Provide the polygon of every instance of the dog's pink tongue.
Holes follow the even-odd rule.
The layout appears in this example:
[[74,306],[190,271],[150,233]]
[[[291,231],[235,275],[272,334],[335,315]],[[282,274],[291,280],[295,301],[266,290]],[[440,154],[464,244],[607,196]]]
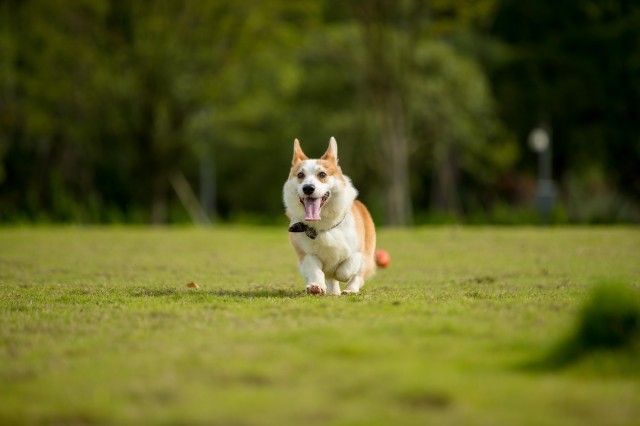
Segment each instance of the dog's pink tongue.
[[320,212],[321,198],[313,198],[307,197],[303,199],[305,211],[305,221],[317,221],[321,220],[320,216]]

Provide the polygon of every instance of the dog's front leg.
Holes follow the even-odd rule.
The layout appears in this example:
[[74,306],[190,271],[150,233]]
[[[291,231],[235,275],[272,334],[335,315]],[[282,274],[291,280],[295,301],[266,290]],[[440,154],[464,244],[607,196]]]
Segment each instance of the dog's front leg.
[[358,293],[360,289],[364,284],[364,279],[359,275],[354,275],[349,281],[347,286],[342,292],[342,294],[354,294]]
[[362,253],[355,253],[342,262],[338,267],[335,274],[337,279],[342,282],[349,282],[356,275],[360,273],[362,266]]
[[361,253],[355,253],[341,264],[336,271],[336,276],[340,281],[347,282],[347,287],[342,292],[342,294],[351,294],[358,293],[360,288],[364,285],[364,281],[360,274],[361,274],[362,264],[363,257]]
[[325,275],[322,270],[322,263],[316,256],[308,255],[300,262],[300,270],[307,284],[306,289],[307,293],[312,294],[325,294],[327,289],[325,281]]

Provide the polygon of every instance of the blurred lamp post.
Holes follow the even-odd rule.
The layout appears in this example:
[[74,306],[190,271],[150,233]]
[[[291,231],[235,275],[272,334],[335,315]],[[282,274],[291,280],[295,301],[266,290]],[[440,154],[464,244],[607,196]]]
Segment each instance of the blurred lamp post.
[[545,129],[540,127],[533,129],[529,136],[529,144],[532,150],[538,153],[538,168],[537,191],[537,207],[543,223],[548,223],[550,218],[550,214],[552,210],[555,196],[555,188],[552,180],[551,149],[551,143],[549,135]]
[[212,105],[206,105],[192,115],[190,124],[191,136],[194,139],[197,153],[199,158],[199,202],[207,224],[215,222],[216,218],[216,169],[214,147],[213,117],[214,111]]

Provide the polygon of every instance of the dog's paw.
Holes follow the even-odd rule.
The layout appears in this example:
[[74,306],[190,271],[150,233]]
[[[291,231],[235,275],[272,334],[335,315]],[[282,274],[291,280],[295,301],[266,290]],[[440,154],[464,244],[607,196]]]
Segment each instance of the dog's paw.
[[319,295],[324,295],[326,291],[325,289],[320,286],[316,284],[311,284],[306,287],[306,290],[308,294]]
[[343,295],[347,295],[356,294],[360,291],[358,289],[354,289],[346,288],[340,293]]

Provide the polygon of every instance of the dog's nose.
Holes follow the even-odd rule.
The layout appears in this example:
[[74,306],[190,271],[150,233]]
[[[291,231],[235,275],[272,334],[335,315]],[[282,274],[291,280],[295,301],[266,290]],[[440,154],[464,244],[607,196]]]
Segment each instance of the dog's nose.
[[313,194],[315,190],[315,186],[311,184],[307,184],[302,187],[304,194],[309,195]]

